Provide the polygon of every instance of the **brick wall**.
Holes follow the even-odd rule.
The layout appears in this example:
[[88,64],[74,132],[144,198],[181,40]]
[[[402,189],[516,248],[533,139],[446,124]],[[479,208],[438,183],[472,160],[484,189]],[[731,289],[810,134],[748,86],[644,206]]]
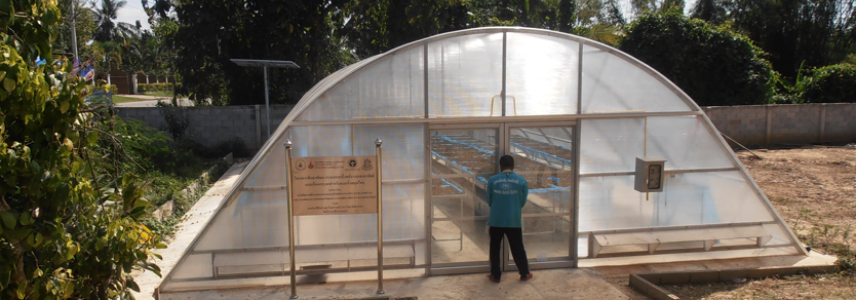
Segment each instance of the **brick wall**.
[[[702,107],[719,131],[746,146],[764,146],[776,144],[805,144],[831,142],[836,143],[856,142],[856,104],[844,103],[838,104],[765,105],[757,106]],[[116,107],[118,116],[140,120],[147,125],[163,131],[167,129],[164,114],[168,109],[190,121],[187,132],[193,139],[207,146],[212,146],[236,138],[241,138],[250,150],[258,150],[267,138],[264,104],[250,106],[221,106],[166,108],[146,107],[137,108],[129,107]],[[271,118],[271,134],[294,107],[289,105],[272,105],[270,114]]]

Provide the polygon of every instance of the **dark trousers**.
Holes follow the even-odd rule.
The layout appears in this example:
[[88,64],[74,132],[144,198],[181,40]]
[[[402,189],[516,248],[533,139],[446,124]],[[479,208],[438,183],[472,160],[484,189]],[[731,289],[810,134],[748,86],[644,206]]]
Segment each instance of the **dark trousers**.
[[496,227],[490,227],[489,231],[490,235],[490,259],[491,273],[495,279],[499,280],[501,278],[500,253],[502,246],[502,241],[504,235],[508,240],[512,256],[521,276],[525,276],[529,274],[529,269],[527,256],[524,247],[522,237],[522,228]]

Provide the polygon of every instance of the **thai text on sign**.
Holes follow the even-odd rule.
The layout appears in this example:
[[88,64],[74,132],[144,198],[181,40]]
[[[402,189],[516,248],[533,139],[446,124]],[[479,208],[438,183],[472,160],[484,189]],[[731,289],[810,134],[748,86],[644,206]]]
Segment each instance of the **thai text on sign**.
[[377,214],[377,203],[378,195],[376,161],[376,156],[353,156],[351,157],[305,157],[293,158],[291,169],[293,176],[293,195],[294,215],[298,216],[319,215],[366,214]]

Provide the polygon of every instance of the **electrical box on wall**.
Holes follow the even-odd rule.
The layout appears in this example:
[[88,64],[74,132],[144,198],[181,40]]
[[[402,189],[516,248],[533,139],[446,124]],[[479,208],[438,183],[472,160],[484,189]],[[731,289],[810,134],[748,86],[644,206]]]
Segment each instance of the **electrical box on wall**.
[[661,192],[663,189],[664,177],[665,160],[653,157],[636,157],[635,182],[634,187],[636,191],[644,192]]

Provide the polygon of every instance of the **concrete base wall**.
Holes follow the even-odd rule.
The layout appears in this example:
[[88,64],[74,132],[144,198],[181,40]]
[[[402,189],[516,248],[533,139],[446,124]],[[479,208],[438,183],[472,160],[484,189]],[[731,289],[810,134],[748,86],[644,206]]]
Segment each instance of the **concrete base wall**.
[[720,132],[747,146],[767,146],[781,144],[843,143],[856,141],[856,103],[842,103],[838,104],[812,104],[712,107],[703,107],[703,109]]
[[[766,146],[782,144],[842,143],[856,142],[856,103],[835,104],[766,105],[754,106],[702,107],[719,131],[746,146]],[[168,111],[188,122],[187,134],[202,145],[212,146],[237,138],[241,138],[250,150],[258,150],[267,139],[267,130],[264,105],[252,105],[250,106],[218,106],[169,108],[147,107],[136,108],[128,107],[117,107],[116,111],[119,116],[143,121],[147,125],[167,132],[165,117]],[[292,109],[291,105],[270,105],[271,133],[276,129]]]
[[[116,107],[115,110],[117,115],[127,119],[135,119],[141,121],[146,125],[157,129],[161,131],[168,132],[166,116],[171,113],[178,120],[185,120],[188,126],[184,133],[201,144],[208,146],[214,146],[240,137],[249,150],[257,151],[268,138],[265,105],[251,105],[249,106],[215,106],[193,107]],[[271,105],[270,110],[270,129],[271,135],[292,109],[293,105]]]

